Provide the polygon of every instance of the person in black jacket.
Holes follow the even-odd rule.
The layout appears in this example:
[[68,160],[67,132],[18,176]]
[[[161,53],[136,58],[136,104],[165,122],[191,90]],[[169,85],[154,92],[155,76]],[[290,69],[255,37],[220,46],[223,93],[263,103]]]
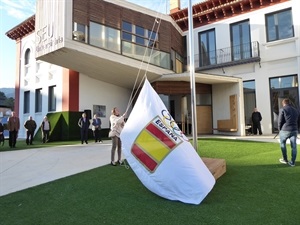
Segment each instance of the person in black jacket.
[[[282,153],[282,158],[278,160],[283,164],[287,164],[291,166],[295,166],[295,164],[297,153],[297,140],[298,130],[300,123],[300,115],[298,110],[293,107],[290,103],[289,99],[284,99],[282,102],[283,108],[281,108],[279,112],[278,123],[279,132],[280,140],[280,145]],[[291,150],[291,161],[288,161],[286,145],[287,138],[288,139],[290,140]]]
[[29,115],[28,120],[25,121],[24,126],[26,130],[26,144],[29,145],[29,144],[32,145],[33,143],[34,133],[36,129],[37,126],[35,121],[33,119],[31,115],[30,117]]
[[80,118],[78,122],[78,126],[80,127],[81,141],[81,143],[86,142],[84,143],[88,144],[88,131],[90,124],[90,122],[88,118],[86,118],[86,113],[82,113],[82,117]]
[[258,129],[259,135],[262,135],[261,124],[262,117],[260,112],[256,109],[258,108],[254,108],[254,110],[252,114],[252,118],[253,134],[256,135],[257,133],[257,131]]
[[2,141],[2,147],[4,144],[4,140],[5,142],[4,135],[4,127],[2,123],[1,122],[1,118],[0,120],[0,144]]

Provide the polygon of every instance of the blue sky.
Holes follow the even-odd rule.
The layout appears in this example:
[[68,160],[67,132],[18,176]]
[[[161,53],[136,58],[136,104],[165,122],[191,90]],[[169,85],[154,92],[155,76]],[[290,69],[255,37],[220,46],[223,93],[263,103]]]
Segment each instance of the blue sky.
[[[5,33],[31,16],[35,14],[35,10],[36,0],[0,0],[0,65],[0,88],[7,87],[15,87],[16,61],[16,47],[15,42],[7,37]],[[169,13],[169,0],[128,0],[128,1],[142,6],[148,8],[165,13]],[[188,0],[181,0],[181,8],[185,8],[188,7]],[[192,4],[195,4],[204,0],[192,0]]]

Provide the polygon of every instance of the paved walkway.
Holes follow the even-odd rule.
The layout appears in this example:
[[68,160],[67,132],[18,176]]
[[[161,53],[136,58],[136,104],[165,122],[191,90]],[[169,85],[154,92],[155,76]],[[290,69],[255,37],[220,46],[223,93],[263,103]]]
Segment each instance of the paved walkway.
[[[81,145],[62,146],[22,150],[14,151],[0,152],[0,196],[2,196],[31,187],[65,177],[96,168],[110,163],[110,158],[111,140],[106,140],[102,143],[92,143]],[[234,139],[271,142],[278,142],[278,136],[275,140],[273,136],[247,136],[243,137],[229,136],[220,136],[213,135],[209,136],[201,136],[198,138],[206,137]]]
[[21,150],[15,151],[0,152],[0,196],[1,196],[51,181],[96,168],[110,163],[111,140],[107,140],[102,143],[91,143],[82,145],[62,146]]

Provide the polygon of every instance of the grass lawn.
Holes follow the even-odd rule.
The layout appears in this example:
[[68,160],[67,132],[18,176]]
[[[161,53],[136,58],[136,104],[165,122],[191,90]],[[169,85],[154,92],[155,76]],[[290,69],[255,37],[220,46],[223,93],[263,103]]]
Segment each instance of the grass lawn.
[[199,150],[201,157],[222,158],[226,160],[227,171],[222,177],[218,179],[213,189],[200,205],[192,205],[171,201],[161,198],[147,190],[137,178],[131,169],[127,169],[123,166],[113,167],[109,165],[25,190],[0,197],[0,225],[7,225],[96,225],[102,224],[111,225],[192,225],[279,225],[283,224],[300,225],[300,163],[298,159],[295,167],[279,164],[278,160],[281,155],[278,143],[271,143],[253,142],[219,139],[199,139]]

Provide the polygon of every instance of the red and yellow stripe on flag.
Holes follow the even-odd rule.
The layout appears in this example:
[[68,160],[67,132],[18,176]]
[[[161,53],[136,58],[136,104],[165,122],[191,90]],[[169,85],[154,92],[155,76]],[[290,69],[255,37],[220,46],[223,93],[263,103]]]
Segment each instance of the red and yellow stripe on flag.
[[175,140],[169,135],[170,131],[165,129],[162,129],[153,121],[147,125],[140,133],[137,137],[132,147],[131,151],[134,156],[138,159],[140,163],[146,167],[148,171],[154,172],[158,166],[163,160],[179,143]]

